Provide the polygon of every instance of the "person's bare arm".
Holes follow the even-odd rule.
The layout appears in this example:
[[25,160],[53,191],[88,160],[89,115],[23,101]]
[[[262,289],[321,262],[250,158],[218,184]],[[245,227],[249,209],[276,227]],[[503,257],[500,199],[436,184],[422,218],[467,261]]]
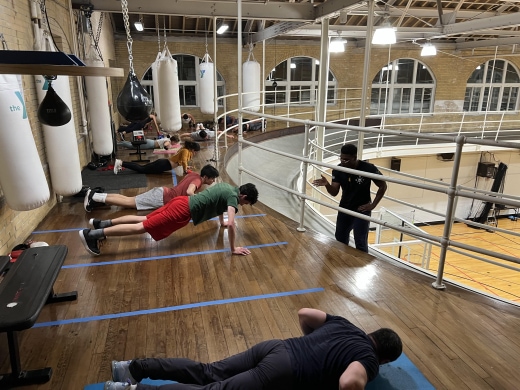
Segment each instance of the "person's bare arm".
[[325,322],[326,318],[326,313],[320,310],[309,308],[301,308],[298,312],[300,326],[304,335],[310,334],[315,330],[322,326]]
[[325,187],[327,191],[330,195],[335,196],[339,193],[340,188],[340,184],[339,182],[335,182],[329,183],[327,179],[322,175],[319,179],[315,179],[313,182],[314,187],[315,186],[325,186]]
[[378,190],[374,199],[371,203],[368,203],[364,205],[362,205],[357,209],[360,211],[372,211],[378,204],[383,197],[386,192],[387,188],[387,184],[386,181],[380,180],[373,180],[374,184],[378,187]]
[[343,373],[340,378],[339,383],[339,390],[363,390],[365,387],[368,381],[366,370],[362,364],[357,361],[353,361],[347,368]]
[[227,226],[228,230],[228,238],[232,254],[239,255],[247,255],[251,253],[247,248],[241,247],[235,247],[236,230],[235,219],[234,221],[235,215],[235,208],[232,206],[228,206],[227,214],[228,218],[227,224],[223,224],[223,218],[220,225]]
[[186,190],[188,196],[191,196],[195,194],[197,190],[197,186],[193,183],[189,183],[191,184],[188,186],[187,192]]

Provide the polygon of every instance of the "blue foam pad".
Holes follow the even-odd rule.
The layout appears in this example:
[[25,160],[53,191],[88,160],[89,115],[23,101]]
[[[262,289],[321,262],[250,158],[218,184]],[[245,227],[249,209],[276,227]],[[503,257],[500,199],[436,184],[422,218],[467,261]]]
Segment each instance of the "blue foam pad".
[[[379,374],[375,379],[367,384],[364,390],[435,390],[431,383],[427,380],[417,367],[409,360],[407,356],[403,353],[396,361],[380,367]],[[140,383],[158,386],[177,382],[157,380],[145,379]],[[86,386],[83,390],[103,390],[104,382]]]
[[[173,381],[159,380],[152,380],[148,378],[144,379],[139,383],[145,384],[158,386],[168,384],[177,383]],[[103,389],[105,382],[101,382],[103,383],[99,383],[88,385],[83,389],[85,390],[103,390]]]
[[373,381],[369,382],[365,388],[365,390],[400,390],[404,389],[409,390],[435,390],[434,386],[428,381],[417,367],[409,360],[407,356],[403,353],[396,361],[384,365],[380,367],[379,374]]

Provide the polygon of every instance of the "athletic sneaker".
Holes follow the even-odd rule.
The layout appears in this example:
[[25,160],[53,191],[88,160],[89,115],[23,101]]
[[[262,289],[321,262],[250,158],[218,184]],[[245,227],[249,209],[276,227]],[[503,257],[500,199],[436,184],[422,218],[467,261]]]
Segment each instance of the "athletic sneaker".
[[95,229],[100,229],[101,227],[100,222],[101,224],[101,220],[99,219],[91,218],[89,221],[89,225],[93,227]]
[[131,383],[127,382],[117,382],[107,381],[104,386],[104,390],[127,390],[131,389]]
[[84,229],[79,231],[79,235],[82,242],[88,252],[94,255],[99,255],[100,253],[99,244],[98,239],[90,238],[87,234],[92,230],[90,229]]
[[122,160],[118,159],[116,159],[114,165],[114,174],[118,175],[118,172],[122,170]]
[[131,384],[136,384],[137,382],[132,376],[129,370],[129,366],[132,360],[124,361],[117,361],[113,360],[111,364],[112,372],[112,377],[113,381],[118,382],[127,382]]
[[97,206],[104,203],[94,201],[92,198],[97,192],[95,189],[89,189],[86,194],[85,198],[84,199],[84,207],[85,211],[90,212]]
[[121,141],[125,141],[125,137],[124,132],[119,132],[119,134]]

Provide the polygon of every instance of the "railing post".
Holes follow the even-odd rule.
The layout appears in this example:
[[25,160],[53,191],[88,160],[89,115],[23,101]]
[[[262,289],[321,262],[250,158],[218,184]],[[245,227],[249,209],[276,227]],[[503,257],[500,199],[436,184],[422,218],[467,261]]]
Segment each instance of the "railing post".
[[[300,221],[298,226],[297,231],[301,232],[305,232],[306,230],[304,226],[304,219],[306,203],[306,199],[302,197],[300,200]],[[304,196],[306,193],[307,180],[308,168],[308,163],[303,161],[303,169],[301,170],[302,174],[302,183],[301,192]],[[308,153],[309,155],[309,129],[310,127],[308,123],[305,123],[304,148],[304,158],[309,158]]]
[[465,137],[459,135],[456,140],[456,150],[454,158],[454,162],[450,184],[448,191],[448,200],[446,212],[446,222],[444,226],[443,236],[441,240],[441,251],[439,257],[439,264],[436,281],[432,283],[432,286],[437,289],[445,289],[445,286],[442,282],[443,273],[449,241],[453,224],[456,201],[456,193],[457,181],[459,172],[463,146],[465,142]]

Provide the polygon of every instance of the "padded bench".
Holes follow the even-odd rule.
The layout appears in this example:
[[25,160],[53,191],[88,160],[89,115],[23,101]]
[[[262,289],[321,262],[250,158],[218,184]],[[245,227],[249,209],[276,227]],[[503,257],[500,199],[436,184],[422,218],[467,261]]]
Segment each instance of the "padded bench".
[[[0,374],[0,389],[8,389],[13,387],[44,383],[50,380],[53,370],[49,367],[37,370],[25,371],[21,369],[17,332],[31,328],[35,323],[44,305],[48,303],[77,300],[77,291],[61,294],[54,294],[53,285],[64,262],[68,251],[67,247],[62,245],[42,247],[30,248],[24,251],[18,258],[15,263],[7,264],[8,269],[0,283],[0,333],[7,332],[11,369],[11,373],[5,374]],[[0,260],[0,266],[4,261],[3,256]]]

